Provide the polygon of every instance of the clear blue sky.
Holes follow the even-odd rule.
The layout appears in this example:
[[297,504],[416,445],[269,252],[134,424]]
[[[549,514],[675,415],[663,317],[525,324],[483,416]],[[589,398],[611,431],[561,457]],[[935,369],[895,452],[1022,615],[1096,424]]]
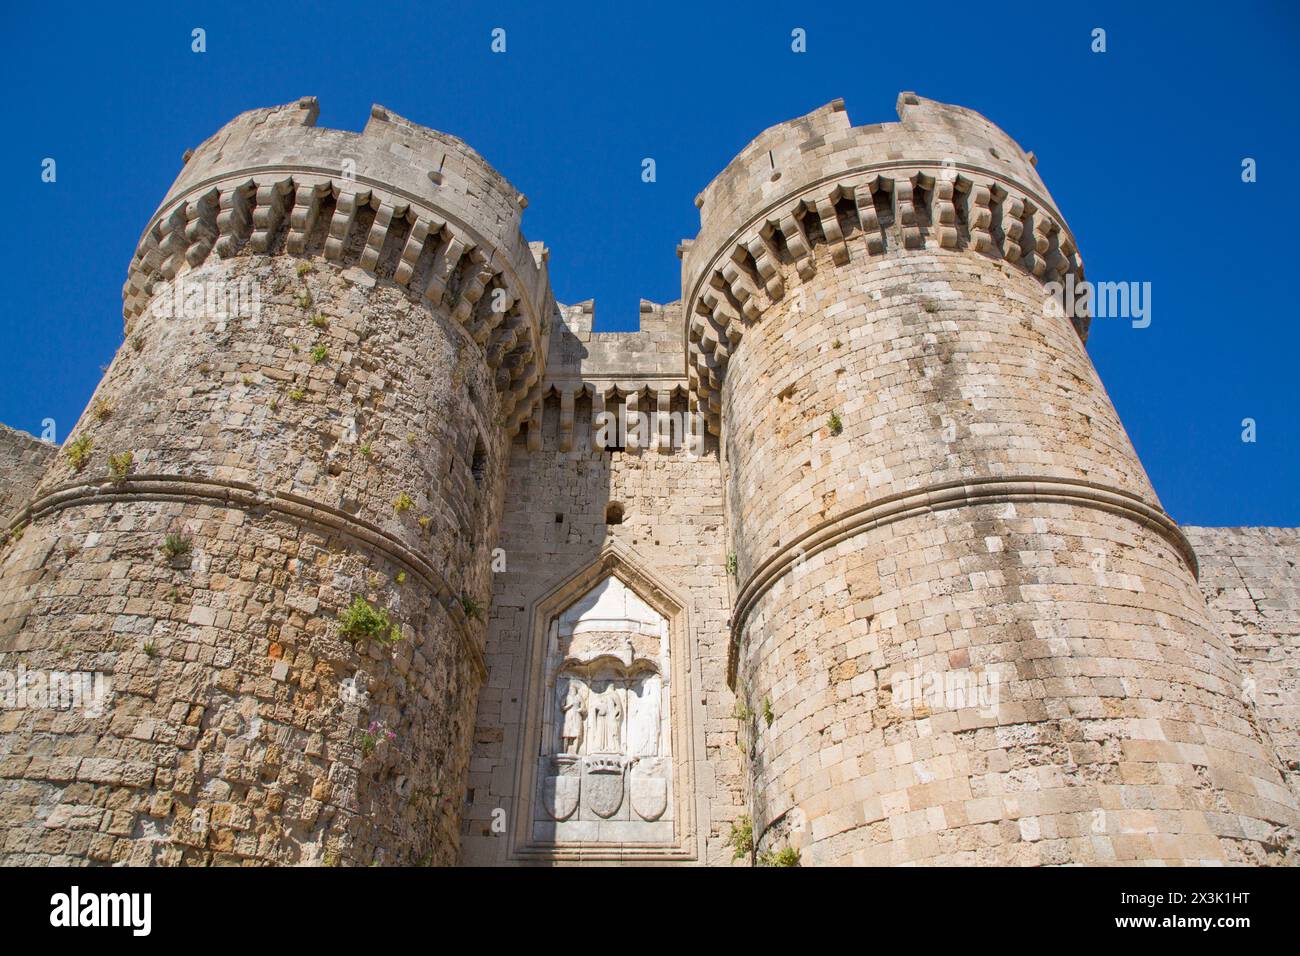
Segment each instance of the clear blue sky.
[[[1095,323],[1089,349],[1167,509],[1182,523],[1300,525],[1300,432],[1295,409],[1300,332],[1288,282],[1296,273],[1295,218],[1300,15],[1293,4],[1139,4],[913,5],[754,3],[652,3],[581,7],[550,3],[385,4],[324,2],[73,4],[8,4],[0,17],[0,97],[4,98],[4,179],[11,215],[2,234],[8,275],[0,318],[0,421],[33,432],[50,416],[64,439],[122,339],[120,288],[141,229],[180,169],[180,156],[242,110],[317,95],[322,126],[360,130],[373,102],[466,140],[530,197],[524,233],[550,245],[553,285],[562,302],[596,298],[598,330],[634,329],[639,297],[668,302],[681,295],[675,244],[698,229],[693,197],[758,131],[842,96],[855,125],[892,120],[899,90],[975,108],[1038,154],[1040,171],[1080,242],[1089,278],[1152,282],[1152,325],[1138,330],[1119,320]],[[1241,183],[1242,157],[1257,159],[1259,182]],[[1090,52],[1092,28],[1107,29],[1107,53]],[[642,158],[656,158],[657,183],[640,182]],[[57,159],[57,184],[40,182],[44,157]],[[507,53],[490,52],[492,28],[507,30]],[[794,27],[807,30],[807,53],[790,52]],[[1256,419],[1258,442],[1242,443],[1241,420]],[[194,27],[206,29],[207,53],[190,52]]]

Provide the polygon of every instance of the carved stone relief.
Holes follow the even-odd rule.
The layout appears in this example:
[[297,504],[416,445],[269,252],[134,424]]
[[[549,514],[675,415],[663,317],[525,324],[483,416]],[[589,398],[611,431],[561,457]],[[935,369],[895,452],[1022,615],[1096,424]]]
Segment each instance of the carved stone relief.
[[545,696],[542,739],[538,762],[538,798],[533,817],[533,838],[564,843],[652,843],[672,840],[671,670],[667,620],[611,574],[549,622],[545,666]]

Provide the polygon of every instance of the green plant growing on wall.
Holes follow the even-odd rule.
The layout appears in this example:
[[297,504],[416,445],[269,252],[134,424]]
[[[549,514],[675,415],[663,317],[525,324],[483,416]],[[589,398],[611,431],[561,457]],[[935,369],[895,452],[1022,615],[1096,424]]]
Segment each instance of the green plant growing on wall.
[[296,267],[297,276],[302,277],[314,271],[314,267],[310,262],[304,261],[300,261]]
[[838,337],[832,342],[832,347],[837,350],[841,348],[843,343]]
[[298,299],[299,306],[305,309],[310,307],[313,301],[310,291],[304,287],[299,294]]
[[838,412],[833,410],[830,414],[827,423],[830,433],[837,436],[843,431],[843,424]]
[[325,329],[330,325],[328,321],[322,314],[318,313],[312,317],[311,322],[312,326],[318,329]]
[[143,335],[138,332],[131,337],[131,344],[134,350],[138,353],[144,349],[145,343],[145,339]]
[[128,476],[133,464],[133,453],[128,451],[109,455],[110,474],[115,481],[122,481]]
[[112,404],[104,398],[98,398],[94,403],[92,410],[93,417],[98,421],[104,421],[111,417],[113,410]]
[[421,515],[417,520],[419,525],[422,530],[427,532],[431,526],[432,522],[432,518],[427,515]]
[[384,609],[374,607],[362,597],[355,596],[350,606],[339,614],[342,633],[353,640],[368,639],[375,640],[382,644],[389,645],[402,640],[401,628]]
[[753,831],[751,818],[745,813],[732,822],[726,844],[733,848],[733,859],[749,858],[753,852]]
[[396,733],[383,721],[372,721],[365,731],[362,731],[360,738],[360,747],[363,757],[368,757],[373,754],[381,742],[386,742],[390,743],[396,741]]
[[757,865],[763,867],[800,867],[800,850],[787,846],[776,852],[765,851],[757,856]]
[[738,559],[735,552],[730,552],[727,557],[726,562],[726,566],[727,574],[735,578],[738,573]]
[[312,348],[310,355],[313,364],[320,364],[328,359],[328,349],[326,345],[322,344],[318,344]]
[[93,439],[87,435],[83,435],[68,443],[64,450],[65,455],[74,471],[81,472],[88,462],[93,444]]
[[152,643],[145,643],[142,648],[143,653],[150,658],[156,658],[159,653],[158,648]]
[[358,451],[364,457],[368,459],[372,457],[373,452],[371,444],[367,442],[360,445]]
[[394,510],[399,514],[403,513],[411,509],[414,503],[412,498],[404,491],[397,496],[393,503]]
[[191,539],[175,532],[166,534],[160,549],[167,558],[173,559],[190,554],[192,549]]
[[300,388],[293,388],[287,393],[290,400],[294,402],[300,402],[304,400],[305,396],[304,390]]
[[753,737],[753,726],[754,712],[749,706],[746,699],[746,691],[742,688],[738,688],[735,703],[733,709],[733,716],[737,722],[735,733],[735,744],[743,759],[752,759]]
[[406,572],[403,570],[397,573],[394,579],[396,584],[400,585],[404,584],[407,578]]
[[763,708],[762,715],[766,725],[770,727],[774,720],[774,715],[771,704],[770,698],[765,697],[763,703]]
[[466,593],[462,593],[460,597],[460,602],[463,610],[467,616],[474,620],[483,621],[483,607],[471,596]]

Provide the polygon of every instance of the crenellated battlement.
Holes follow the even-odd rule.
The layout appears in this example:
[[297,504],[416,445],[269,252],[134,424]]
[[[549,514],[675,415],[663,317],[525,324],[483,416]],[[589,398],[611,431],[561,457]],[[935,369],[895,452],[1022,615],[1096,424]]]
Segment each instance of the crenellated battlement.
[[[682,448],[683,421],[690,417],[688,381],[682,371],[681,348],[682,316],[680,302],[661,304],[642,299],[639,308],[639,330],[632,332],[594,332],[594,302],[590,300],[559,308],[560,321],[551,330],[548,370],[543,389],[544,400],[559,402],[557,441],[561,451],[572,449],[575,421],[585,418],[595,432],[605,414],[635,417],[639,412],[648,416],[647,435],[630,434],[629,448],[642,446],[664,452]],[[544,406],[536,405],[528,422],[527,447],[534,451],[542,448]],[[677,432],[669,428],[669,414],[678,415]]]
[[[761,133],[700,193],[701,229],[696,239],[683,244],[683,294],[687,317],[683,340],[691,389],[714,432],[719,428],[721,384],[729,358],[749,326],[785,295],[789,282],[810,279],[822,252],[837,267],[863,256],[882,256],[898,249],[968,249],[1006,262],[1047,282],[1083,276],[1082,262],[1073,237],[1037,173],[1034,159],[997,127],[973,111],[901,93],[897,105],[901,122],[851,127],[841,99]],[[1076,322],[1081,336],[1086,334],[1086,318]]]
[[642,299],[639,306],[639,327],[637,331],[619,332],[594,332],[594,303],[590,300],[560,309],[563,322],[552,330],[551,359],[548,369],[548,378],[571,378],[579,375],[603,378],[682,378],[681,351],[682,314],[680,302],[660,304]]
[[1036,160],[996,125],[972,110],[902,92],[895,103],[900,122],[852,126],[842,100],[837,99],[803,116],[769,127],[740,152],[701,192],[695,202],[700,209],[701,229],[695,245],[717,243],[767,208],[828,178],[852,175],[864,169],[884,169],[896,164],[939,167],[988,176],[1020,186],[1021,191],[1061,218],[1047,189],[1036,170]]
[[412,123],[376,104],[362,133],[316,128],[319,109],[314,97],[296,103],[243,113],[186,156],[184,169],[144,231],[123,289],[125,320],[128,326],[144,311],[158,284],[202,263],[214,252],[223,259],[247,253],[321,256],[343,267],[354,266],[397,285],[417,300],[444,307],[484,351],[502,398],[502,422],[512,434],[536,403],[545,366],[548,328],[555,310],[543,244],[526,242],[518,226],[527,199],[461,140]]

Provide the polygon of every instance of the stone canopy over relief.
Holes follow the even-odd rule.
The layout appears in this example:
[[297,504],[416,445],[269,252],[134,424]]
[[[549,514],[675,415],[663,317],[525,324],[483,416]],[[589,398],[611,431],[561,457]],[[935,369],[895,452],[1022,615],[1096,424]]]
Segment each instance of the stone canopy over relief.
[[672,840],[671,678],[668,621],[611,574],[548,623],[545,663],[543,726],[533,818],[533,839],[552,843],[657,843]]

